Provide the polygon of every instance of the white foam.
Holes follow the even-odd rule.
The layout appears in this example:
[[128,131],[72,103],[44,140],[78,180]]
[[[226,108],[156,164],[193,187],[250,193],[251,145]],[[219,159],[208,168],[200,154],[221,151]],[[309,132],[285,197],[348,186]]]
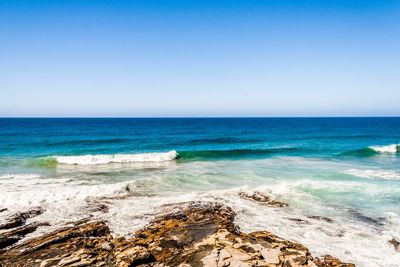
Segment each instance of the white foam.
[[399,144],[390,144],[392,145],[378,146],[372,146],[368,147],[379,153],[394,154],[398,152],[399,152]]
[[358,169],[350,169],[345,171],[346,174],[353,175],[359,177],[371,179],[375,179],[394,180],[400,180],[400,173],[394,171],[386,170],[380,170],[368,169],[364,170]]
[[23,173],[21,174],[6,174],[0,175],[0,183],[5,183],[10,182],[14,183],[16,179],[17,180],[26,180],[37,179],[41,177],[41,176],[37,174],[27,173]]
[[154,162],[158,162],[171,161],[176,159],[178,155],[176,151],[175,150],[164,153],[154,153],[132,154],[125,154],[103,155],[93,155],[71,156],[55,156],[56,161],[61,164],[80,165],[96,165],[100,164],[121,163],[133,163]]
[[[12,174],[0,176],[0,208],[8,208],[0,217],[10,213],[26,210],[33,206],[41,206],[47,211],[32,220],[52,223],[50,227],[42,227],[27,237],[56,229],[68,222],[90,216],[106,220],[112,231],[117,234],[127,234],[145,225],[169,204],[184,201],[202,200],[220,202],[232,207],[237,214],[235,221],[243,231],[268,230],[287,239],[299,242],[307,246],[315,256],[330,254],[362,267],[379,266],[398,266],[400,255],[387,241],[393,238],[400,239],[400,218],[396,203],[383,207],[384,214],[375,208],[365,215],[374,218],[381,216],[386,218],[384,225],[378,227],[374,224],[362,223],[350,216],[346,206],[349,198],[380,201],[380,199],[400,195],[400,188],[384,182],[378,183],[365,180],[339,179],[318,179],[320,175],[334,171],[341,174],[347,170],[359,171],[378,170],[370,166],[366,167],[352,164],[296,157],[287,157],[258,160],[190,162],[170,168],[128,172],[130,165],[63,165],[67,170],[61,172],[59,167],[56,174],[52,172],[37,174]],[[237,194],[243,190],[268,192],[277,198],[290,204],[288,208],[273,208],[262,206],[255,202],[240,198]],[[117,177],[108,174],[108,168],[115,167],[125,171]],[[108,205],[109,211],[105,213],[95,210],[96,202]],[[321,215],[333,219],[332,224],[323,220],[311,219],[308,215]],[[125,195],[127,185],[133,197],[104,199],[103,197]],[[290,218],[306,219],[310,224],[299,224]],[[81,167],[85,170],[92,173],[81,172]],[[382,178],[390,175],[381,173]],[[175,164],[173,160],[164,163]],[[95,172],[105,172],[98,176]]]

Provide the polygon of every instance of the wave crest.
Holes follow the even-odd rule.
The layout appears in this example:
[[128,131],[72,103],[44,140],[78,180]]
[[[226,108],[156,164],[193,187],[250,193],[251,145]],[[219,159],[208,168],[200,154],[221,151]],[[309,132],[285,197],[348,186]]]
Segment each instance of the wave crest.
[[398,144],[390,144],[392,145],[378,146],[370,146],[369,148],[377,152],[377,153],[381,153],[394,154],[400,152],[400,145]]
[[100,164],[121,163],[130,163],[157,162],[161,162],[174,160],[178,157],[178,153],[174,150],[164,153],[154,153],[132,154],[124,154],[102,155],[92,155],[70,156],[58,156],[54,157],[58,164],[79,165],[96,165]]
[[341,154],[341,155],[345,156],[366,157],[373,156],[379,154],[395,154],[400,153],[400,145],[398,144],[390,144],[392,145],[376,146],[371,146],[364,148],[351,151],[348,151]]

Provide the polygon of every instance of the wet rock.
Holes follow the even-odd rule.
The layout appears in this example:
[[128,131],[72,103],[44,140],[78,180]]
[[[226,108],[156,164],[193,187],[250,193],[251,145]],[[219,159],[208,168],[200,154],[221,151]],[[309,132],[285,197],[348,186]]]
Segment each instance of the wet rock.
[[20,240],[26,235],[35,231],[38,227],[43,226],[49,226],[49,223],[45,222],[43,223],[35,222],[30,224],[18,227],[8,231],[1,232],[0,235],[0,249],[6,248],[7,247],[16,243]]
[[0,261],[5,265],[16,266],[55,266],[61,262],[61,266],[72,266],[72,262],[75,264],[80,263],[84,263],[95,255],[94,260],[107,258],[109,253],[100,248],[100,244],[104,242],[103,239],[111,238],[109,229],[104,222],[97,221],[75,226],[65,227],[45,235],[31,239],[21,244],[15,246],[3,252],[0,256]]
[[295,222],[298,224],[310,224],[310,222],[306,220],[298,218],[284,218],[289,220]]
[[135,232],[132,238],[118,237],[113,237],[105,223],[101,221],[84,223],[72,226],[68,226],[40,237],[34,238],[0,253],[0,262],[12,266],[120,266],[124,267],[133,266],[292,266],[336,266],[349,267],[355,265],[344,263],[332,256],[326,256],[321,259],[312,257],[308,249],[301,244],[288,241],[266,231],[255,232],[248,234],[241,232],[234,223],[235,212],[230,208],[217,203],[205,202],[191,202],[178,204],[173,212],[158,217],[143,228]]
[[8,209],[6,208],[0,208],[0,213],[6,211]]
[[326,255],[321,258],[317,258],[316,257],[315,262],[318,267],[346,267],[355,266],[354,264],[350,264],[341,262],[340,260],[330,255]]
[[321,220],[329,223],[333,223],[334,222],[333,219],[332,219],[328,217],[315,215],[306,216],[308,217],[308,218],[317,220]]
[[388,241],[391,245],[392,244],[396,251],[400,252],[400,242],[393,238],[394,239],[392,239]]
[[254,193],[250,194],[251,193],[241,192],[240,191],[239,196],[244,199],[247,199],[255,201],[263,205],[278,207],[287,207],[288,205],[289,204],[279,201],[277,201],[273,199],[268,195],[267,194],[256,191]]
[[88,212],[92,213],[95,212],[107,213],[109,211],[109,207],[105,204],[100,201],[91,199],[87,200],[86,200],[88,204],[84,209]]
[[349,208],[351,209],[348,209],[349,214],[355,219],[359,221],[364,223],[373,225],[377,227],[380,227],[384,225],[383,220],[385,219],[383,218],[373,218],[366,215],[357,210],[353,209]]
[[14,228],[22,225],[25,224],[26,220],[30,218],[32,218],[41,214],[44,212],[44,209],[40,207],[36,208],[34,208],[25,212],[19,212],[10,216],[7,218],[5,223],[0,224],[0,230]]

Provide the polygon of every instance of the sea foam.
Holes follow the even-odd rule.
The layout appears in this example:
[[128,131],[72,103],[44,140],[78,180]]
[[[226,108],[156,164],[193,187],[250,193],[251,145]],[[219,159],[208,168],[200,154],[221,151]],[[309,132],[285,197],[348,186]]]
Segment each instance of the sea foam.
[[151,162],[161,162],[174,160],[178,157],[178,153],[175,150],[164,153],[153,153],[131,154],[124,154],[102,155],[92,155],[70,156],[55,156],[56,161],[60,164],[79,165],[95,165],[99,164],[122,163],[136,163]]
[[350,169],[346,171],[345,172],[345,173],[351,175],[364,178],[373,179],[395,180],[400,180],[400,173],[394,171],[388,170],[380,170],[368,169],[364,170],[360,169]]
[[369,148],[373,150],[378,153],[381,153],[394,154],[400,151],[399,146],[400,148],[400,145],[398,144],[390,144],[392,145],[378,146],[370,146]]

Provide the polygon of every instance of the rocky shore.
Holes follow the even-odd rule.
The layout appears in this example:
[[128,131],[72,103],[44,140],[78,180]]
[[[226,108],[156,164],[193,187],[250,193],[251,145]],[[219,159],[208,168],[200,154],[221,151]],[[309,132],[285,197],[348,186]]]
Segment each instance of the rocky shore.
[[266,231],[244,233],[234,224],[235,212],[230,208],[221,204],[212,202],[189,202],[174,205],[172,212],[160,216],[151,222],[145,227],[126,237],[117,237],[111,234],[106,222],[100,221],[82,220],[68,225],[55,231],[20,243],[18,240],[41,225],[25,224],[25,219],[36,215],[43,211],[37,209],[10,217],[7,222],[1,225],[0,242],[2,249],[0,253],[0,260],[1,266],[138,266],[288,266],[340,266],[344,267],[355,266],[350,263],[344,263],[329,255],[320,258],[312,256],[307,248],[301,244],[288,241]]

